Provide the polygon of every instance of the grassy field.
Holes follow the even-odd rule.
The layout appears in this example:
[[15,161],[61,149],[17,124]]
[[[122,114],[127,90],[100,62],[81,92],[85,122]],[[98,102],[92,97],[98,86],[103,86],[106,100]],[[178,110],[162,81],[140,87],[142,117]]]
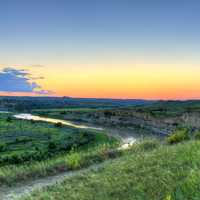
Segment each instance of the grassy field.
[[123,156],[108,163],[101,169],[97,171],[91,171],[75,177],[66,179],[62,184],[58,184],[33,193],[31,196],[25,198],[25,200],[76,200],[139,200],[198,200],[200,195],[200,175],[199,171],[200,167],[200,142],[195,140],[174,145],[159,145],[154,142],[149,142],[133,146],[132,150],[129,151]]
[[20,182],[24,182],[44,177],[55,175],[64,172],[76,170],[81,169],[87,167],[91,165],[100,163],[106,160],[121,156],[122,152],[117,150],[113,150],[114,147],[116,147],[116,144],[106,143],[108,144],[100,144],[86,149],[86,148],[78,150],[72,150],[69,152],[64,154],[40,161],[29,162],[29,164],[7,165],[0,168],[0,186],[7,185],[11,186],[16,184]]
[[43,160],[44,158],[51,157],[56,154],[64,151],[65,152],[78,147],[92,143],[97,140],[95,132],[84,130],[82,130],[65,126],[59,127],[54,126],[56,125],[46,123],[29,121],[10,119],[10,117],[5,117],[5,115],[0,115],[0,166],[7,164],[18,164],[22,163],[26,161],[35,160]]

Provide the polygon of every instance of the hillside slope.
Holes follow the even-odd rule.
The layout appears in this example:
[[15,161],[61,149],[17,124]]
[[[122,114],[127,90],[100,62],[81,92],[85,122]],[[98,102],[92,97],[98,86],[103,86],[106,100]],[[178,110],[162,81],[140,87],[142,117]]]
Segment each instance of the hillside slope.
[[[30,196],[32,197],[26,197],[25,200],[48,200],[52,199],[57,200],[64,200],[68,199],[73,200],[148,200],[195,200],[199,199],[200,193],[200,141],[190,141],[172,146],[162,145],[157,147],[153,150],[144,151],[140,151],[136,153],[130,153],[120,158],[106,164],[104,168],[100,170],[87,173],[66,180],[61,184],[55,185],[39,192],[37,191]],[[144,148],[149,149],[148,144]]]

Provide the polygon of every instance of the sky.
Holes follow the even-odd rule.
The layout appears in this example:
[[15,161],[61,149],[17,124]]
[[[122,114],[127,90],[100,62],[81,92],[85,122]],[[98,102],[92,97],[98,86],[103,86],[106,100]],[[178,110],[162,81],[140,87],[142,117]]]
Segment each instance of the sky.
[[0,6],[0,95],[20,95],[39,96],[43,95],[80,97],[148,99],[200,99],[200,11],[200,1],[194,0],[117,0],[2,0]]

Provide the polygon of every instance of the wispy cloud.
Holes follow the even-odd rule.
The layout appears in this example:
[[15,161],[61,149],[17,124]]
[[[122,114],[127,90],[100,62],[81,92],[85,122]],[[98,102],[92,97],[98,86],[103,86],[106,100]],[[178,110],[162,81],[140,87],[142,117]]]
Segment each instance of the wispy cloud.
[[44,79],[44,77],[34,77],[28,70],[24,69],[16,69],[12,67],[7,67],[0,71],[0,91],[3,92],[19,92],[34,93],[39,94],[48,95],[52,94],[52,92],[48,90],[44,90],[37,82],[37,80],[42,79]]

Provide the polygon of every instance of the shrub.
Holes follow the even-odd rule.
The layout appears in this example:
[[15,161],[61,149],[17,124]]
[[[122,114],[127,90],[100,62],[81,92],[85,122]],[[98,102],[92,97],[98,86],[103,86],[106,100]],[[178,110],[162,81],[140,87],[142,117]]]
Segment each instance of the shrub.
[[176,130],[175,132],[168,136],[166,140],[167,140],[167,143],[172,144],[178,143],[182,141],[190,139],[189,138],[189,137],[187,129],[179,129],[181,130]]
[[200,140],[200,131],[198,131],[200,130],[196,131],[194,135],[195,139]]
[[4,143],[0,143],[0,152],[2,152],[6,150],[6,144]]
[[67,161],[67,167],[70,169],[79,169],[81,166],[81,157],[80,153],[75,152],[71,152],[67,157],[66,163]]
[[12,119],[9,115],[6,120],[8,122],[12,122]]
[[110,118],[112,116],[112,112],[108,110],[107,110],[105,111],[104,112],[104,116]]
[[57,122],[55,125],[55,127],[60,128],[64,125],[60,122]]
[[50,151],[54,151],[57,147],[56,141],[51,140],[50,142],[49,140],[48,147],[49,152]]
[[61,111],[60,114],[62,115],[64,115],[68,112],[64,111]]

